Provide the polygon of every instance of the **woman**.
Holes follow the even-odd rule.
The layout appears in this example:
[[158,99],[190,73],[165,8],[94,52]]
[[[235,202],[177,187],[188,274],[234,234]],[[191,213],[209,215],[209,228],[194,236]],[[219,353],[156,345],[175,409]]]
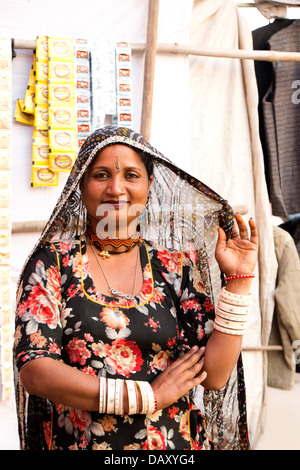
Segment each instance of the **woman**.
[[[176,449],[233,448],[248,448],[242,371],[239,359],[241,344],[247,317],[249,293],[257,256],[257,231],[254,221],[249,221],[251,234],[249,241],[247,225],[237,213],[235,226],[232,211],[217,194],[176,167],[134,131],[125,128],[108,127],[96,131],[85,141],[61,196],[39,240],[26,262],[20,277],[16,320],[15,359],[19,373],[17,394],[21,447],[29,449],[93,449],[97,450]],[[227,276],[226,290],[220,291],[220,271]],[[214,304],[219,296],[223,313],[215,315]],[[226,421],[226,405],[230,406],[231,422]],[[232,402],[239,400],[236,416]],[[212,434],[217,420],[219,435]],[[230,379],[236,369],[238,380]],[[239,426],[235,430],[233,424],[237,419]]]

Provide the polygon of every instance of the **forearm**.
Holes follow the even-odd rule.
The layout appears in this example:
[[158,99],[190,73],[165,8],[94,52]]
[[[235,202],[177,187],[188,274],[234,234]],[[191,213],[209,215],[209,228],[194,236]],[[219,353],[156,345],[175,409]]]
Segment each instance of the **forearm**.
[[215,390],[221,389],[227,382],[237,362],[240,353],[243,336],[232,336],[214,330],[211,335],[207,343],[204,358],[204,371],[208,374],[204,382],[203,380],[203,386],[208,389]]
[[[241,349],[243,339],[243,335],[232,335],[221,332],[215,329],[212,333],[207,343],[204,359],[204,369],[207,373],[207,377],[203,384],[203,386],[209,389],[217,390],[223,387],[228,380],[237,362]],[[251,280],[247,279],[239,279],[227,282],[226,291],[236,294],[243,295],[248,295],[251,287]]]
[[33,360],[24,366],[20,371],[20,375],[21,381],[24,387],[30,394],[39,396],[64,405],[90,411],[98,410],[99,404],[99,379],[67,365],[62,362],[49,358],[39,358]]
[[[70,407],[92,411],[99,411],[100,379],[94,376],[89,375],[62,362],[49,358],[39,358],[32,361],[23,367],[20,372],[21,381],[24,387],[29,393]],[[122,389],[123,410],[126,414],[129,410],[129,405],[127,388],[125,385]],[[138,409],[142,409],[142,402],[141,393],[137,387]],[[107,388],[104,399],[105,404],[107,401]]]

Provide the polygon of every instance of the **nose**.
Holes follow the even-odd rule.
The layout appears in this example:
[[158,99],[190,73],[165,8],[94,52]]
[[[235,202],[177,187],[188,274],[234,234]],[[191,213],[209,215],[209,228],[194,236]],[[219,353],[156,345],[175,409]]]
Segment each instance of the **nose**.
[[110,179],[109,184],[107,188],[107,192],[112,195],[117,196],[121,196],[119,195],[124,194],[125,190],[124,185],[121,178],[119,174],[114,174]]

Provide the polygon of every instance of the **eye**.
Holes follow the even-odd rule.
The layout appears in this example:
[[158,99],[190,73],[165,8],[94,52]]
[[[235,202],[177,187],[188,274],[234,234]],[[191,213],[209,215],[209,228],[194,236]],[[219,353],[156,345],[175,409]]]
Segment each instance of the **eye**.
[[140,177],[137,173],[133,172],[129,171],[131,172],[126,173],[126,178],[131,179],[139,178]]
[[104,172],[105,171],[102,171],[98,172],[94,174],[94,178],[99,179],[105,179],[109,177],[108,173]]

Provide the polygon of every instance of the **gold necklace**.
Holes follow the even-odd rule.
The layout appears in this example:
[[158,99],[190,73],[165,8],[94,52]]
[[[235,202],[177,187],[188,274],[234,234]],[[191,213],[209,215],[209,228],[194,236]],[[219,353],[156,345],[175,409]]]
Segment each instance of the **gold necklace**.
[[91,247],[97,261],[105,279],[108,287],[108,291],[112,294],[118,297],[123,298],[126,300],[134,300],[136,285],[137,274],[138,266],[139,254],[139,250],[138,248],[136,266],[135,270],[135,274],[133,290],[133,294],[128,294],[118,290],[117,288],[111,287],[106,275],[100,262],[99,258],[96,253],[92,244],[91,243]]

